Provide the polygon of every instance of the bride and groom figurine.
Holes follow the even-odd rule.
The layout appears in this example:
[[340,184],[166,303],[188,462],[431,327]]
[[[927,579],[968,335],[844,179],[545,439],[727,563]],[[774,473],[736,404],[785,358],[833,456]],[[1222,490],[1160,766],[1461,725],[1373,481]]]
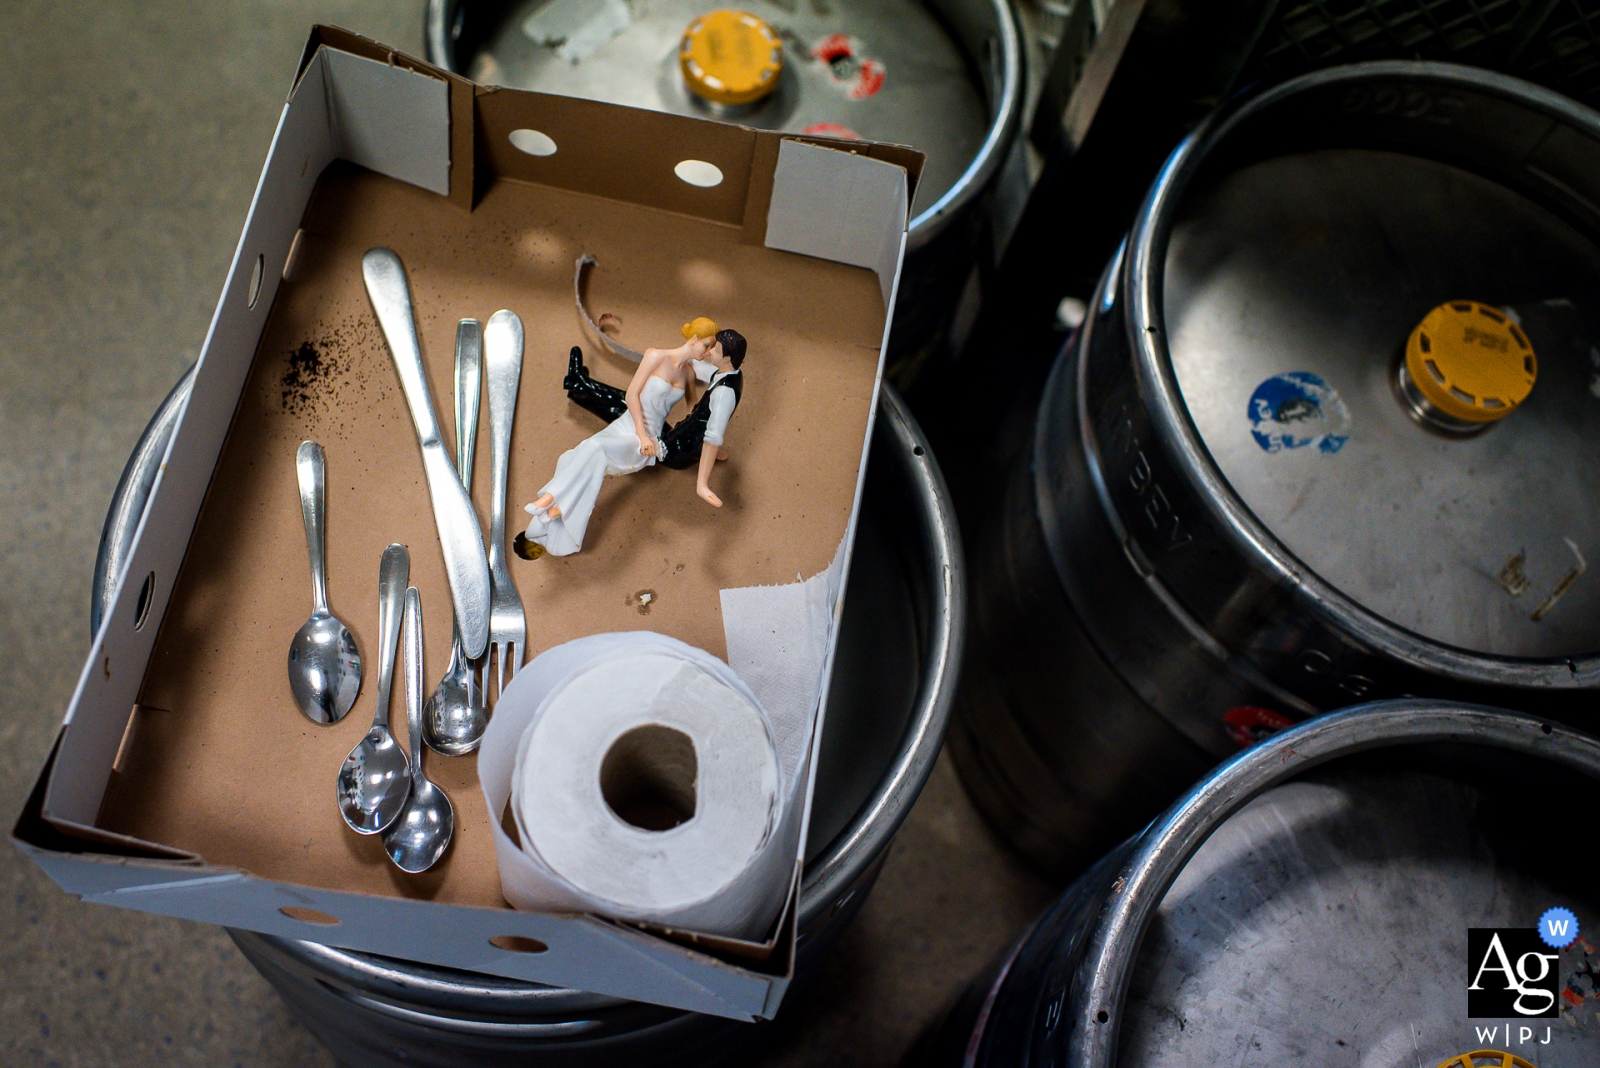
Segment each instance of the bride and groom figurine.
[[[745,338],[702,316],[683,326],[684,344],[672,350],[647,349],[626,391],[594,380],[582,362],[582,351],[574,345],[563,384],[571,400],[609,422],[607,426],[563,454],[537,499],[525,509],[531,516],[526,532],[515,539],[515,549],[523,558],[536,558],[543,551],[559,557],[578,552],[605,476],[631,474],[658,463],[681,469],[698,464],[697,494],[717,508],[722,502],[708,484],[716,460],[726,458],[723,435],[741,396]],[[707,386],[688,416],[675,425],[665,422],[669,411],[689,392],[696,378]]]

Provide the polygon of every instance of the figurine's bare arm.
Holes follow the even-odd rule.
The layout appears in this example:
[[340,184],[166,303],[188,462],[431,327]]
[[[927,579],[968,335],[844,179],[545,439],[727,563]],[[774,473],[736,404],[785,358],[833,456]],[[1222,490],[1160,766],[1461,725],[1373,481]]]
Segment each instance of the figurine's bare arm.
[[656,446],[643,421],[642,390],[651,377],[668,356],[660,350],[651,348],[646,350],[637,370],[625,392],[626,405],[633,420],[641,454],[645,456],[656,456]]
[[697,492],[700,497],[716,507],[722,507],[722,502],[719,496],[711,490],[709,483],[710,476],[717,460],[725,457],[725,450],[720,446],[707,443],[702,446],[697,482]]

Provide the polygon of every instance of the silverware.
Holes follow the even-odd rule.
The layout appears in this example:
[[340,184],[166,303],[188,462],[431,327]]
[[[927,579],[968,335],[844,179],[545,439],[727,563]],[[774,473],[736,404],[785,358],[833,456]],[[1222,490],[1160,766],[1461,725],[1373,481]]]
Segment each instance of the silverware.
[[406,273],[398,256],[388,248],[372,248],[363,257],[363,275],[369,298],[391,352],[417,432],[463,649],[470,658],[482,655],[489,639],[490,575],[481,531],[472,504],[444,447],[429,390],[416,330]]
[[[519,671],[526,647],[526,617],[524,607],[508,572],[505,550],[505,509],[511,436],[518,395],[524,347],[524,328],[517,314],[502,309],[491,316],[485,334],[485,359],[488,389],[492,478],[491,514],[488,556],[492,578],[492,594],[489,638],[497,660],[498,685],[496,700],[504,692],[508,663],[511,677]],[[481,688],[487,690],[487,661]]]
[[325,456],[319,444],[307,440],[300,445],[297,455],[297,471],[302,511],[310,561],[314,603],[312,615],[295,634],[288,655],[289,682],[297,704],[305,716],[320,725],[337,722],[350,711],[361,686],[361,660],[353,638],[344,624],[330,613],[327,595],[324,516],[326,505]]
[[[452,624],[452,653],[446,672],[424,708],[423,739],[430,748],[445,755],[466,755],[477,748],[488,722],[481,685],[474,686],[476,674],[462,648],[459,624]],[[455,384],[457,468],[462,483],[470,498],[482,383],[483,334],[480,322],[463,318],[458,325],[456,340]]]
[[428,779],[423,770],[422,714],[423,664],[423,637],[419,594],[415,587],[406,589],[404,626],[405,689],[412,763],[411,791],[401,815],[383,834],[383,842],[392,861],[405,872],[418,873],[428,870],[440,859],[450,844],[454,826],[454,811],[448,796]]
[[412,787],[407,758],[388,727],[392,681],[405,594],[409,579],[409,555],[404,545],[390,544],[381,556],[379,583],[379,675],[376,710],[372,726],[342,763],[336,782],[336,795],[341,814],[352,829],[361,834],[377,834],[392,824],[401,812]]

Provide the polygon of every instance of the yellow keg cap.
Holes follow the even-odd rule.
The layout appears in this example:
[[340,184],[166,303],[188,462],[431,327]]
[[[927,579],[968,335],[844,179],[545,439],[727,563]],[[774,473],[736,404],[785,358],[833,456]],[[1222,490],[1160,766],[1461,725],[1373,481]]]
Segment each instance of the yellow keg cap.
[[686,83],[695,93],[714,103],[733,105],[752,103],[763,98],[776,88],[782,68],[783,54],[781,39],[768,23],[755,15],[723,8],[696,19],[687,28],[680,43],[679,62]]
[[1473,301],[1451,301],[1434,308],[1410,334],[1405,353],[1406,370],[1422,396],[1446,415],[1471,423],[1488,423],[1505,417],[1527,398],[1537,378],[1537,365],[1534,351],[1522,330],[1501,310]]

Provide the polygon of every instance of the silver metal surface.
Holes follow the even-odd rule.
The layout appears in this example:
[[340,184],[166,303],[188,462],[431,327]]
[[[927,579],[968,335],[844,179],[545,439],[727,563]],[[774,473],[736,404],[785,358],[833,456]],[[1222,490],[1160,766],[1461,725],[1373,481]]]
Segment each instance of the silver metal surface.
[[401,813],[381,836],[391,861],[403,871],[414,874],[428,870],[441,858],[452,840],[455,820],[453,807],[447,795],[428,779],[423,769],[422,721],[424,654],[420,596],[415,586],[406,589],[403,628],[405,691],[411,758],[411,788]]
[[326,474],[323,450],[316,442],[305,441],[298,447],[296,463],[301,505],[308,548],[313,595],[313,613],[292,638],[286,669],[297,706],[310,721],[321,724],[336,723],[348,713],[360,689],[361,661],[353,637],[343,623],[330,613],[327,594],[325,544]]
[[[459,624],[452,619],[452,654],[443,677],[424,707],[423,735],[426,745],[446,755],[460,755],[475,750],[488,723],[482,685],[477,684],[477,672],[461,648]],[[482,385],[483,339],[481,323],[465,318],[458,323],[455,354],[456,468],[470,500]]]
[[369,298],[392,355],[416,429],[448,579],[464,652],[473,659],[483,654],[489,637],[490,577],[482,534],[472,504],[444,447],[433,405],[418,341],[406,272],[397,254],[385,248],[373,248],[363,256],[363,275]]
[[[948,494],[925,440],[898,395],[885,388],[841,624],[840,645],[824,728],[800,906],[796,972],[800,985],[865,901],[895,832],[911,808],[937,757],[954,691],[965,607],[959,537]],[[388,959],[310,943],[233,931],[236,942],[314,1032],[348,1063],[443,1066],[470,1062],[488,1068],[517,1065],[701,1065],[739,1061],[769,1029],[607,997]]]
[[[1246,1040],[1261,1064],[1328,1063],[1356,1048],[1367,1064],[1414,1067],[1419,1049],[1428,1068],[1449,1055],[1489,1045],[1523,1052],[1543,1068],[1590,1065],[1600,1053],[1600,1026],[1580,1018],[1528,1019],[1530,1042],[1508,1042],[1499,1025],[1495,1041],[1484,1043],[1463,1010],[1468,928],[1525,927],[1554,903],[1572,901],[1547,871],[1530,870],[1497,853],[1495,837],[1484,830],[1486,795],[1475,786],[1438,773],[1351,768],[1322,771],[1270,788],[1220,824],[1184,867],[1163,897],[1137,950],[1124,1005],[1116,1063],[1124,1068],[1170,1068],[1231,1063]],[[1319,954],[1316,947],[1338,947],[1337,954]],[[1249,1003],[1248,1022],[1238,1009]]]
[[[1250,509],[1217,465],[1188,412],[1171,360],[1164,296],[1169,240],[1193,184],[1213,157],[1274,155],[1306,147],[1293,128],[1320,128],[1319,141],[1441,159],[1514,189],[1565,218],[1568,233],[1556,240],[1544,223],[1539,254],[1562,254],[1561,264],[1585,262],[1575,249],[1593,242],[1597,172],[1581,161],[1600,146],[1600,115],[1534,86],[1479,70],[1440,64],[1389,62],[1337,68],[1294,80],[1211,117],[1170,159],[1131,233],[1120,299],[1125,331],[1101,331],[1133,345],[1102,378],[1089,370],[1084,401],[1101,453],[1101,475],[1119,513],[1140,519],[1127,525],[1154,574],[1207,630],[1252,658],[1275,683],[1325,707],[1329,688],[1356,697],[1457,688],[1512,703],[1578,696],[1600,684],[1600,654],[1582,644],[1536,658],[1486,654],[1436,641],[1377,615],[1301,561]],[[1403,259],[1377,278],[1345,280],[1381,309],[1384,291],[1427,284],[1427,272],[1407,273]],[[1128,430],[1149,448],[1130,449],[1112,435],[1129,387],[1148,399]],[[1474,244],[1470,228],[1453,240],[1460,260],[1490,256],[1506,267],[1506,250]],[[1456,449],[1490,449],[1521,434],[1504,424]],[[1163,490],[1160,524],[1142,518],[1154,488]],[[1567,454],[1523,458],[1532,470],[1566,464]],[[1516,270],[1508,270],[1498,284],[1519,286]],[[1357,212],[1339,224],[1352,230],[1362,224]],[[1445,254],[1428,258],[1430,270],[1452,259]],[[1542,391],[1564,405],[1563,387]],[[1266,640],[1267,635],[1296,635],[1294,641]],[[1206,568],[1192,566],[1201,555],[1210,557]],[[1140,457],[1149,477],[1139,483]],[[1451,264],[1454,270],[1494,270]],[[1241,628],[1244,610],[1255,617]]]
[[[1600,525],[1590,338],[1597,336],[1600,214],[1600,115],[1517,80],[1449,65],[1389,61],[1324,70],[1231,102],[1206,119],[1170,156],[1042,393],[1030,452],[974,539],[975,587],[983,589],[951,752],[975,801],[1038,866],[1067,878],[1155,815],[1193,779],[1252,735],[1361,700],[1414,694],[1491,703],[1588,725],[1600,714],[1600,593],[1582,561]],[[1526,406],[1474,438],[1448,438],[1417,424],[1392,388],[1392,369],[1415,323],[1461,288],[1516,311],[1549,353]],[[1266,381],[1304,372],[1324,386],[1298,389],[1295,405],[1253,427],[1252,399]]]
[[[926,1064],[993,1068],[1024,1063],[1090,1068],[1255,1064],[1415,1068],[1488,1046],[1520,1052],[1545,1068],[1589,1066],[1600,1046],[1600,1020],[1582,980],[1557,1019],[1468,1019],[1468,929],[1530,927],[1553,903],[1571,907],[1584,925],[1600,920],[1600,900],[1569,854],[1570,829],[1547,814],[1586,806],[1600,780],[1600,739],[1531,716],[1478,706],[1412,699],[1373,703],[1317,718],[1268,739],[1216,769],[1144,830],[1092,866],[1026,933],[998,978],[981,980],[933,1040]],[[1565,981],[1588,948],[1575,944],[1561,970]],[[1517,1040],[1504,1034],[1506,1022],[1532,1026]]]
[[[901,389],[949,369],[964,347],[984,301],[986,278],[1005,250],[1031,181],[1020,130],[1026,94],[1023,34],[1009,0],[903,0],[855,4],[761,0],[751,9],[779,26],[800,26],[807,34],[833,28],[860,39],[862,53],[888,65],[881,93],[853,101],[809,53],[815,41],[793,30],[787,46],[789,72],[774,101],[731,111],[688,99],[670,59],[691,10],[698,15],[719,6],[716,0],[673,0],[663,5],[637,0],[588,0],[588,11],[627,12],[628,30],[575,66],[529,39],[520,26],[533,10],[583,9],[583,0],[554,0],[542,7],[531,0],[429,0],[425,32],[429,60],[470,77],[476,63],[499,63],[495,49],[504,41],[520,70],[538,52],[539,88],[655,107],[664,93],[682,102],[686,114],[773,129],[802,130],[811,119],[795,124],[803,109],[832,105],[840,114],[816,113],[849,128],[853,111],[879,112],[895,122],[856,129],[862,135],[910,145],[931,153],[916,190],[885,373]],[[618,64],[618,77],[579,90],[562,86],[569,79],[587,79],[584,68],[653,31],[660,52]],[[666,17],[667,11],[684,13],[681,23]],[[960,101],[954,113],[944,102]]]
[[[1176,383],[1205,450],[1257,523],[1320,579],[1375,616],[1437,643],[1496,656],[1558,658],[1600,650],[1600,580],[1583,576],[1537,621],[1533,611],[1581,558],[1600,559],[1600,397],[1591,391],[1600,336],[1600,250],[1566,221],[1523,194],[1454,165],[1388,151],[1333,149],[1279,156],[1235,170],[1191,193],[1179,207],[1165,261],[1164,322]],[[1427,432],[1393,396],[1394,366],[1414,326],[1438,304],[1465,297],[1512,310],[1538,353],[1540,378],[1524,405],[1469,439]],[[1320,404],[1293,391],[1291,421],[1263,423],[1277,439],[1337,441],[1334,452],[1312,445],[1265,449],[1253,431],[1252,393],[1287,373],[1316,375],[1327,385]],[[1520,553],[1527,587],[1513,596],[1498,578],[1507,561]]]
[[[517,401],[524,346],[524,333],[520,318],[508,310],[500,310],[490,318],[485,336],[492,469],[490,530],[488,555],[493,585],[490,630],[490,640],[497,671],[496,701],[503,692],[507,679],[520,670],[526,646],[526,616],[520,596],[508,572],[505,545],[505,511],[512,431]],[[488,668],[485,660],[481,690],[488,691]]]
[[[1076,972],[1075,992],[1064,1012],[1066,1064],[1088,1068],[1110,1068],[1115,1062],[1125,997],[1149,926],[1179,875],[1223,822],[1264,791],[1335,758],[1371,748],[1432,743],[1455,743],[1521,754],[1600,780],[1600,739],[1517,714],[1440,702],[1410,701],[1364,706],[1309,722],[1266,741],[1223,766],[1183,798],[1141,836],[1139,845],[1112,882],[1118,889],[1106,899]],[[1369,992],[1369,1000],[1343,1010],[1346,1021],[1355,1021],[1361,1012],[1386,1022],[1405,1007],[1387,1005]],[[1558,1063],[1547,1046],[1540,1051],[1541,1065],[1589,1064],[1595,1035],[1591,1032]],[[1469,899],[1438,902],[1443,920],[1464,928],[1478,921]],[[1394,930],[1364,931],[1365,953],[1380,953],[1392,960]],[[1433,1007],[1461,1028],[1463,1041],[1470,1033],[1460,1011],[1465,986],[1451,991],[1450,1004]],[[1485,883],[1477,892],[1492,891],[1495,884],[1482,856],[1454,859],[1468,864]],[[1407,1065],[1414,1050],[1401,1048],[1377,1063]],[[1506,925],[1508,900],[1496,903],[1493,926]],[[1413,819],[1390,809],[1384,823]],[[1435,842],[1435,856],[1449,858],[1445,842]],[[1548,873],[1561,866],[1558,857],[1545,858]],[[1280,1012],[1304,1008],[1286,1002]],[[1380,846],[1377,859],[1382,863],[1388,851]],[[1234,1015],[1237,1027],[1250,1024]],[[1226,850],[1231,835],[1218,844]]]
[[[1022,91],[1020,41],[1010,12],[951,15],[950,9],[998,7],[992,0],[957,0],[926,4],[913,0],[879,0],[866,4],[755,4],[750,10],[772,24],[785,41],[785,63],[779,86],[766,100],[734,109],[706,103],[686,86],[678,66],[678,44],[690,21],[720,7],[716,0],[618,0],[588,4],[586,12],[596,28],[608,19],[616,32],[594,48],[546,45],[529,34],[529,21],[581,9],[573,0],[525,0],[499,7],[492,27],[473,55],[457,57],[456,68],[480,83],[550,92],[788,132],[830,132],[817,124],[836,124],[864,138],[914,146],[929,156],[916,197],[911,242],[916,246],[987,182],[1007,149]],[[856,96],[836,74],[859,69],[869,59],[884,70],[881,90]],[[836,34],[855,39],[856,58],[831,64],[811,54],[824,39]],[[971,72],[999,58],[985,55],[990,43],[1002,54],[998,93]],[[964,33],[977,21],[989,34]],[[991,35],[1003,26],[1006,40]]]
[[379,576],[379,676],[374,720],[368,732],[343,761],[335,783],[338,805],[345,822],[359,834],[375,834],[384,831],[399,817],[412,788],[406,752],[400,748],[389,727],[389,713],[394,669],[403,613],[405,593],[409,583],[409,555],[405,545],[390,544],[381,556]]
[[127,567],[128,554],[155,480],[161,469],[161,462],[188,397],[195,369],[191,364],[171,389],[142,433],[120,476],[102,529],[91,590],[91,634],[98,634],[102,621],[102,608],[111,602]]

